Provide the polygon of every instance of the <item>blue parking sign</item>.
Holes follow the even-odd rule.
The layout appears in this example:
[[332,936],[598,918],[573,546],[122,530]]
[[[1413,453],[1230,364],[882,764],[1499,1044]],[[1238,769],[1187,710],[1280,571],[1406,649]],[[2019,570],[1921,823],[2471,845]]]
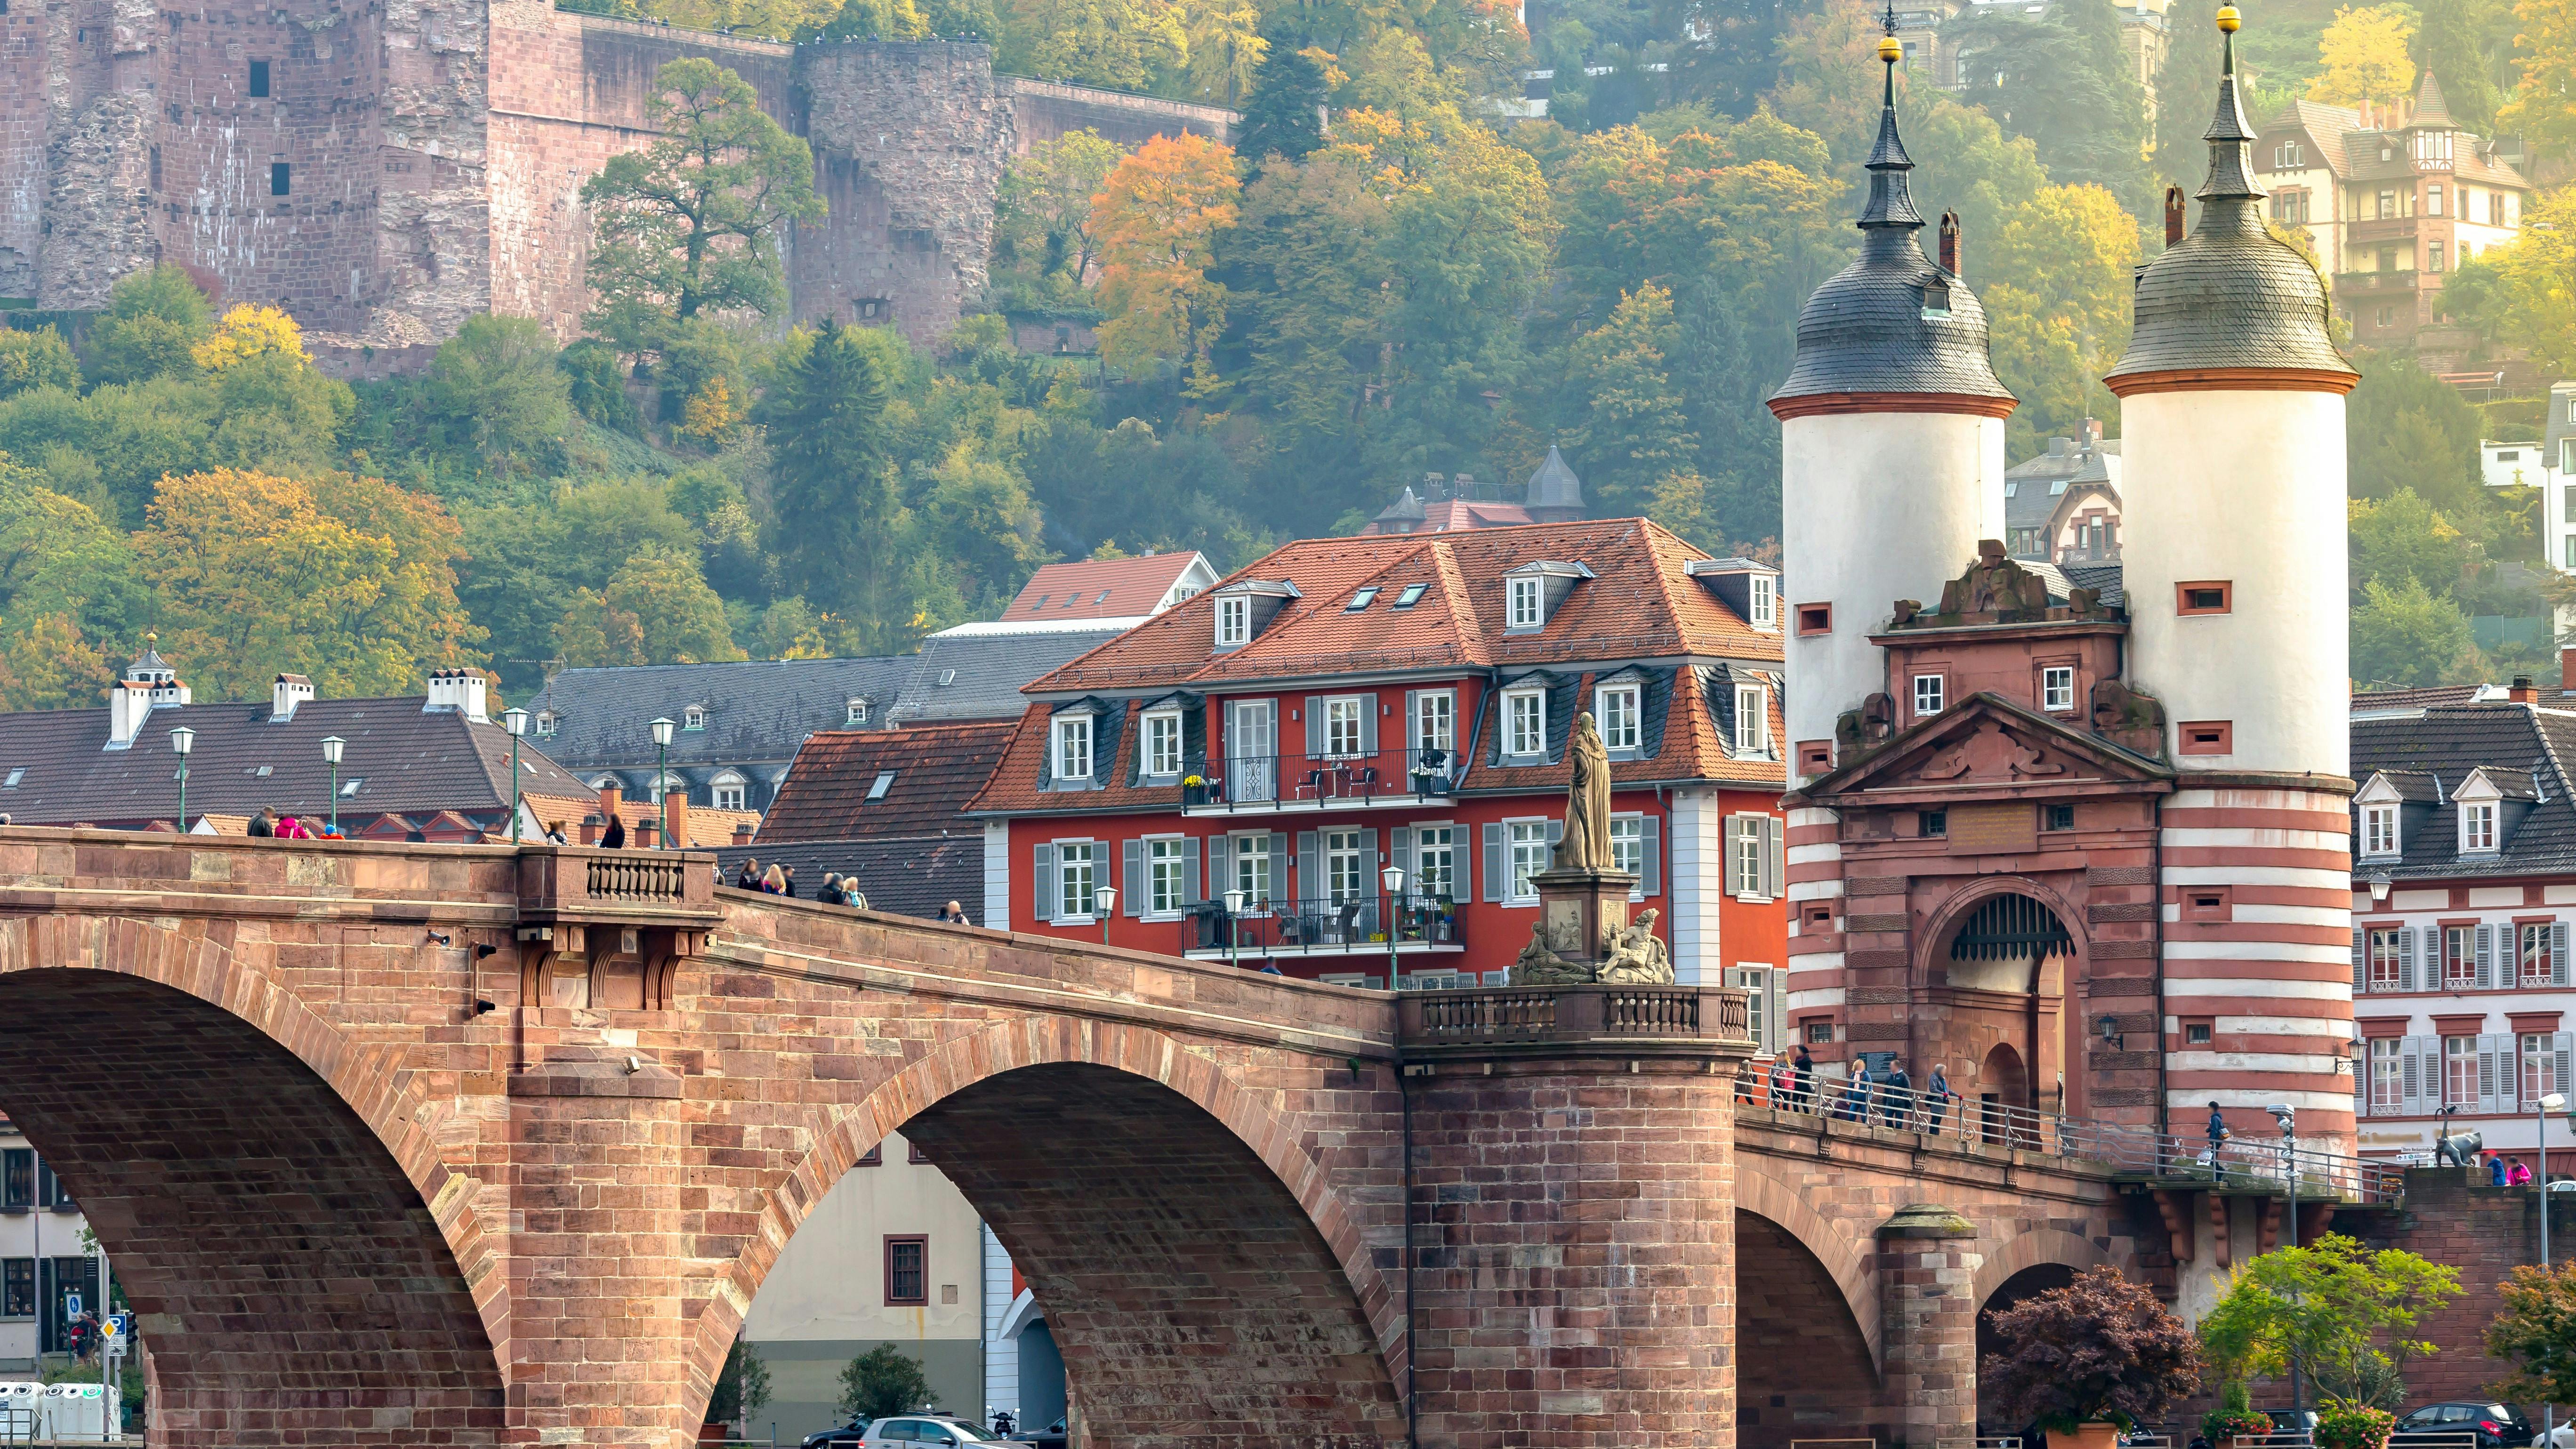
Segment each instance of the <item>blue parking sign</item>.
[[82,1299],[80,1293],[74,1292],[65,1294],[64,1301],[66,1322],[77,1322],[82,1315]]

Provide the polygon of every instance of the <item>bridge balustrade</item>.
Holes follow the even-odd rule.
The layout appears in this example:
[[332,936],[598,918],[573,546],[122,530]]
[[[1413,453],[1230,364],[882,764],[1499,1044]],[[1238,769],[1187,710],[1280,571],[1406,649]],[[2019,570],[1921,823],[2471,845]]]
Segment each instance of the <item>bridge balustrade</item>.
[[1749,991],[1724,987],[1603,985],[1531,988],[1475,988],[1401,994],[1398,999],[1399,1037],[1406,1050],[1521,1044],[1534,1046],[1621,1041],[1645,1045],[1751,1041]]

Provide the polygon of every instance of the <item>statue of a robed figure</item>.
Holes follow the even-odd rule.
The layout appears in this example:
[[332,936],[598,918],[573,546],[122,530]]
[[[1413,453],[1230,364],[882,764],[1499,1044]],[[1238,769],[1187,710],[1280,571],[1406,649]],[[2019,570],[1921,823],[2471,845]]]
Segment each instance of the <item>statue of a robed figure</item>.
[[1632,924],[1628,917],[1629,896],[1638,877],[1615,867],[1610,842],[1612,767],[1591,714],[1578,715],[1565,752],[1571,768],[1562,834],[1551,868],[1530,878],[1540,899],[1539,918],[1511,973],[1514,986],[1613,983],[1671,983],[1675,978],[1668,948],[1653,932],[1658,912],[1647,910]]

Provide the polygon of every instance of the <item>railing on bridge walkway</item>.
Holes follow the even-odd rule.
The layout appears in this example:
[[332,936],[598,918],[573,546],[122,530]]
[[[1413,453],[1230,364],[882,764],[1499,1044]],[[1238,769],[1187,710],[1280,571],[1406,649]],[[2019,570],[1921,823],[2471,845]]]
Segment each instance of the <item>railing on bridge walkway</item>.
[[2306,1200],[2386,1203],[2403,1196],[2403,1170],[2380,1162],[2293,1148],[2276,1139],[2230,1138],[2215,1144],[2205,1138],[2158,1132],[2152,1128],[2059,1116],[2021,1107],[1888,1085],[1784,1074],[1777,1062],[1756,1060],[1739,1068],[1737,1098],[1741,1103],[1868,1126],[1956,1139],[1968,1144],[2083,1160],[2164,1183],[2203,1183],[2225,1190],[2287,1193],[2295,1169],[2297,1194]]
[[1749,992],[1733,988],[1672,985],[1597,985],[1466,989],[1402,994],[1398,999],[1400,1038],[1407,1050],[1450,1047],[1532,1046],[1613,1041],[1645,1047],[1661,1042],[1680,1047],[1717,1041],[1740,1044],[1751,1042]]

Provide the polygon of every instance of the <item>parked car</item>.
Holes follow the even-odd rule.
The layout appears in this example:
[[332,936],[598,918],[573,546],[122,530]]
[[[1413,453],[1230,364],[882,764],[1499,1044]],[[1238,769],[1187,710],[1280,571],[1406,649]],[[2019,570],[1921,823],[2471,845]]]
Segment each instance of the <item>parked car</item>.
[[2516,1408],[2491,1401],[2450,1401],[2423,1406],[2399,1418],[2392,1434],[2392,1445],[2409,1440],[2448,1440],[2457,1443],[2465,1436],[2474,1435],[2477,1449],[2525,1449],[2534,1439],[2533,1427]]
[[956,1449],[958,1445],[1009,1444],[1017,1441],[1002,1439],[968,1420],[946,1415],[919,1414],[893,1416],[878,1420],[869,1425],[862,1443],[868,1446],[915,1443]]
[[2286,1409],[2264,1410],[2272,1424],[2274,1434],[2301,1434],[2313,1437],[2319,1418],[2318,1411],[2311,1409],[2292,1410]]
[[1045,1429],[1016,1436],[1040,1449],[1066,1449],[1069,1437],[1068,1416],[1061,1416]]
[[800,1449],[844,1449],[863,1444],[870,1421],[864,1418],[855,1418],[846,1425],[822,1431],[808,1436],[801,1441]]

